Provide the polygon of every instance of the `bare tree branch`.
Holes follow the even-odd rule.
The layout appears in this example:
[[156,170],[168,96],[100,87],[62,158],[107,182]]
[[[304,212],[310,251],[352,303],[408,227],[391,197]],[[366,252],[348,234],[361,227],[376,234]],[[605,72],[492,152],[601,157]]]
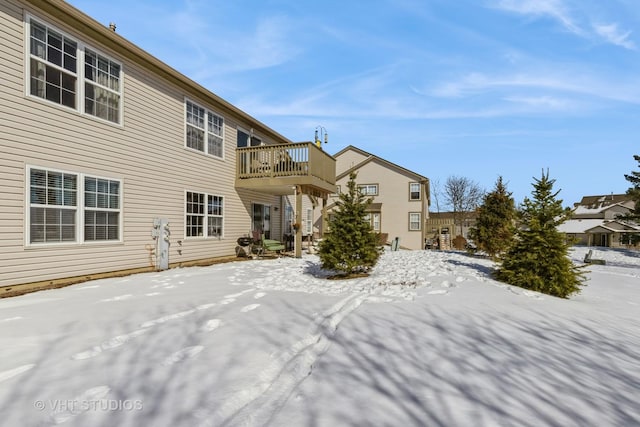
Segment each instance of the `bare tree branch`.
[[466,177],[449,176],[444,185],[444,194],[446,203],[452,208],[454,219],[454,223],[460,225],[460,235],[462,235],[463,225],[464,221],[481,203],[484,191],[477,183]]

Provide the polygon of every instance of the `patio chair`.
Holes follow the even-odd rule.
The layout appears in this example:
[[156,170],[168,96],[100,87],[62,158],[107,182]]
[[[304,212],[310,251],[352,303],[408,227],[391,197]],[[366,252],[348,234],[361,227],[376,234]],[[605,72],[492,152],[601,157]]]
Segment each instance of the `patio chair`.
[[285,245],[281,242],[277,240],[270,239],[266,239],[264,234],[261,234],[261,239],[259,252],[258,256],[260,257],[267,253],[276,253],[277,257],[281,255],[281,252],[285,250]]

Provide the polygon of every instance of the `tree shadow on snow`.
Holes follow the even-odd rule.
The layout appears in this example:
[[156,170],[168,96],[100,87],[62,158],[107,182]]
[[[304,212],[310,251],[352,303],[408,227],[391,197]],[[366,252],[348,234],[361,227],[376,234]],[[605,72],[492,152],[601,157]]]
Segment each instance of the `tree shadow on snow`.
[[636,368],[640,352],[632,329],[615,333],[587,319],[549,319],[549,313],[530,313],[522,317],[508,313],[474,314],[463,312],[451,313],[434,306],[427,306],[422,313],[393,304],[379,312],[363,306],[342,322],[338,330],[330,334],[331,348],[315,362],[311,375],[295,391],[277,418],[275,425],[297,414],[304,414],[302,420],[296,419],[296,425],[312,426],[319,425],[359,426],[366,425],[440,426],[462,425],[489,426],[569,426],[638,425],[640,418],[637,403],[640,398],[640,371]]

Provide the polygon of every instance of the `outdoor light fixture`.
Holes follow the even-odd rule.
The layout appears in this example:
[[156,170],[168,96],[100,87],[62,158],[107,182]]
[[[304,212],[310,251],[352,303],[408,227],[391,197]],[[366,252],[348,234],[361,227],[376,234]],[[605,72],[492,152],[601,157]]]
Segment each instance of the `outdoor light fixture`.
[[317,126],[315,129],[315,137],[314,141],[317,146],[321,147],[322,140],[323,138],[325,144],[328,143],[328,134],[326,130],[323,126]]

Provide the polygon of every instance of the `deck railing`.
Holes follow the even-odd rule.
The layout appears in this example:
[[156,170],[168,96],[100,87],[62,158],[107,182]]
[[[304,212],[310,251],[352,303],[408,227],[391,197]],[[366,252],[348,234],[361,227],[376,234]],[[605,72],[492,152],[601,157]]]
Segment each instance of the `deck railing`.
[[305,176],[315,177],[331,184],[335,184],[335,159],[310,142],[281,145],[271,145],[237,148],[237,171],[239,179]]

